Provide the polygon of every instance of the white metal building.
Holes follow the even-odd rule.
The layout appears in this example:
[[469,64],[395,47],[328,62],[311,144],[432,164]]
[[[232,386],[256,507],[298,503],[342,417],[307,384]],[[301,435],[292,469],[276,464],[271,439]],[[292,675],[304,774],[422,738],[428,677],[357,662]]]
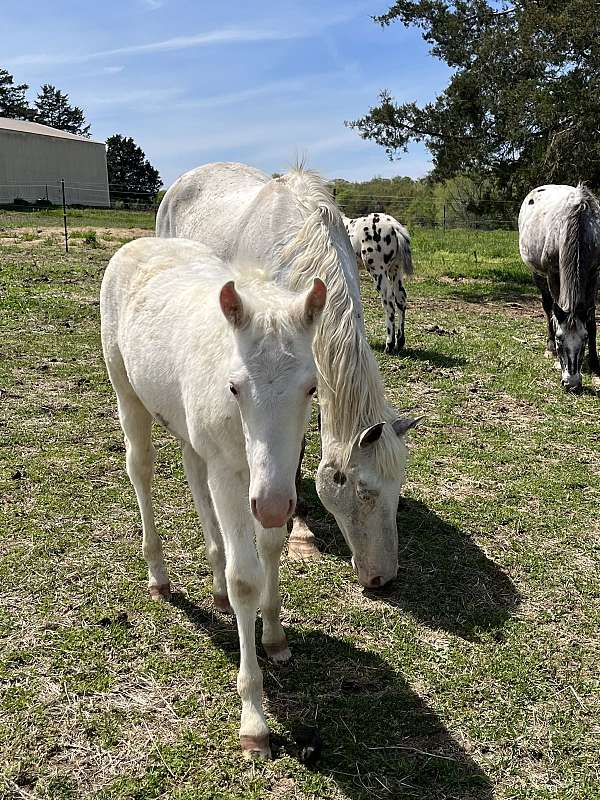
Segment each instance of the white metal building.
[[32,203],[41,198],[58,205],[62,203],[61,178],[65,181],[66,200],[68,204],[106,207],[110,205],[105,144],[37,123],[0,117],[0,204],[11,204],[17,197]]

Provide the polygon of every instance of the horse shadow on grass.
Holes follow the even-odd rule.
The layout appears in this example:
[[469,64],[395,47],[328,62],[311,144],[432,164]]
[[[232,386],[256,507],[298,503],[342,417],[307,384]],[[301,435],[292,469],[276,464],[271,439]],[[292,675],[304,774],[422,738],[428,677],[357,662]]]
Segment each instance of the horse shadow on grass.
[[[397,518],[399,542],[399,562],[398,577],[380,591],[365,593],[391,606],[404,609],[430,628],[444,630],[467,640],[478,641],[486,631],[499,641],[503,639],[503,626],[520,603],[520,594],[507,574],[485,554],[469,535],[446,521],[421,502],[411,498],[401,498]],[[314,532],[322,552],[350,561],[350,552],[333,518],[320,507],[313,480],[307,479],[303,481],[303,491],[309,510],[309,523]]]
[[[422,348],[408,347],[404,347],[403,349],[389,356],[390,358],[409,359],[412,361],[420,361],[427,362],[436,367],[449,368],[463,366],[467,364],[467,360],[463,357],[450,355],[436,351]],[[380,342],[371,342],[371,349],[380,353],[384,353],[384,344]]]
[[[450,734],[438,716],[411,688],[406,680],[376,653],[365,651],[325,633],[287,626],[287,632],[294,657],[288,665],[276,667],[262,660],[266,706],[268,713],[278,721],[271,739],[275,757],[286,754],[301,761],[307,730],[318,730],[322,745],[321,759],[311,768],[332,778],[347,797],[357,800],[381,796],[400,797],[418,797],[424,800],[439,800],[450,797],[459,800],[492,800],[493,794],[489,779],[467,752]],[[174,593],[171,601],[237,665],[239,660],[237,631],[234,622],[198,606],[181,593]]]

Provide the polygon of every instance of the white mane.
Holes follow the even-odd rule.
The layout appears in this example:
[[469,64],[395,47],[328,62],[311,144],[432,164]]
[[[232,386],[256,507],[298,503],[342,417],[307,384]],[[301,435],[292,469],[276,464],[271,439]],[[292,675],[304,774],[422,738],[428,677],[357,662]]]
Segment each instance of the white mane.
[[[393,421],[398,415],[385,401],[384,388],[377,363],[369,346],[364,329],[362,304],[351,295],[341,262],[343,255],[332,240],[332,233],[343,242],[347,237],[340,212],[320,176],[299,166],[277,180],[285,183],[303,212],[304,221],[293,239],[282,251],[283,259],[291,265],[290,283],[293,288],[306,288],[312,277],[319,276],[328,288],[327,306],[313,343],[315,361],[322,379],[319,388],[320,402],[334,438],[343,444],[342,460],[347,463],[356,437],[363,429],[380,421]],[[401,472],[405,454],[403,446],[390,426],[386,426],[375,450],[378,469],[387,477],[397,477]],[[348,256],[354,269],[354,254],[348,241]]]

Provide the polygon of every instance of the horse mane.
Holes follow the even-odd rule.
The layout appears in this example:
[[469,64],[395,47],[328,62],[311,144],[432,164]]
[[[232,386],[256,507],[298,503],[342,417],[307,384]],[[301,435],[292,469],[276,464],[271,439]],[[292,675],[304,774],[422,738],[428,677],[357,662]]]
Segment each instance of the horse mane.
[[[313,350],[320,378],[319,397],[324,415],[336,440],[341,443],[343,451],[340,455],[343,464],[347,465],[357,436],[365,428],[380,421],[392,422],[398,415],[385,401],[384,388],[378,365],[368,343],[364,329],[362,304],[351,295],[341,262],[342,255],[332,240],[332,232],[338,234],[342,243],[346,235],[341,214],[321,177],[299,165],[277,180],[284,182],[292,194],[303,220],[293,239],[286,244],[281,252],[284,262],[290,265],[290,287],[297,289],[306,288],[313,277],[319,277],[325,282],[328,292],[326,309],[314,339]],[[375,447],[377,469],[388,479],[401,475],[405,454],[404,445],[390,426],[384,426],[383,433]],[[352,259],[351,269],[355,270],[353,249],[348,246],[348,258]]]
[[580,183],[574,191],[573,196],[566,208],[559,235],[559,257],[560,291],[559,305],[568,313],[568,324],[573,325],[576,310],[580,305],[588,306],[589,298],[585,295],[590,284],[590,273],[596,270],[595,258],[598,254],[599,244],[593,237],[592,227],[594,216],[600,226],[600,206],[595,197],[587,187]]

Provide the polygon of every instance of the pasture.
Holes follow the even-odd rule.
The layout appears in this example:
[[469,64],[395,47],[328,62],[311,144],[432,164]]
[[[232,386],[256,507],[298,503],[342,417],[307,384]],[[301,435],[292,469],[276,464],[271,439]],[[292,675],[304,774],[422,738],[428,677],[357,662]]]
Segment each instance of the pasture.
[[[411,436],[411,465],[399,513],[400,565],[398,580],[381,593],[364,594],[353,574],[343,537],[318,503],[312,479],[319,457],[313,418],[305,464],[305,487],[311,501],[311,521],[325,557],[313,565],[283,560],[283,618],[294,657],[288,666],[276,668],[263,659],[266,705],[275,750],[273,762],[244,762],[238,745],[237,634],[231,619],[212,609],[210,572],[175,440],[156,429],[155,508],[175,593],[170,603],[154,604],[147,595],[138,510],[124,467],[124,446],[100,350],[98,292],[105,264],[131,228],[152,231],[152,214],[95,218],[83,211],[68,256],[60,247],[60,222],[0,212],[0,280],[2,304],[0,395],[1,522],[0,795],[7,798],[174,800],[330,798],[365,798],[585,800],[598,797],[599,684],[598,680],[600,439],[600,399],[587,374],[581,396],[564,394],[552,364],[543,358],[544,320],[538,297],[512,232],[414,231],[415,278],[408,282],[407,347],[400,356],[384,356],[382,311],[367,275],[362,282],[366,321],[391,401],[402,411],[425,416]],[[301,763],[302,736],[315,725],[324,741],[318,764]]]

